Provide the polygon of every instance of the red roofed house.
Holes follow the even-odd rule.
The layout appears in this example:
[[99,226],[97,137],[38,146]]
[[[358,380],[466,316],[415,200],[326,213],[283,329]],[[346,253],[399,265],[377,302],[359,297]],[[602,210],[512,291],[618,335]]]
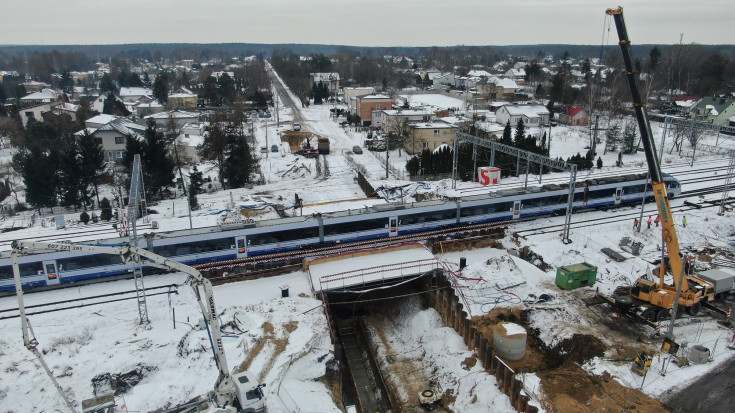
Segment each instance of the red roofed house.
[[562,113],[559,114],[559,122],[568,125],[579,125],[583,126],[588,125],[589,121],[589,116],[586,110],[582,106],[576,105],[566,105]]

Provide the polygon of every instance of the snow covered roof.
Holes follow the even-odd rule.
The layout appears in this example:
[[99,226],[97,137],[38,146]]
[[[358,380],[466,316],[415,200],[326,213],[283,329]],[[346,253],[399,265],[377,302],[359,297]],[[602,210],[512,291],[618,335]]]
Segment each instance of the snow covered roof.
[[359,97],[359,99],[363,100],[370,99],[391,99],[390,96],[385,95],[381,94],[374,94],[370,95],[367,95]]
[[490,77],[493,75],[492,74],[484,70],[473,70],[475,69],[471,70],[467,73],[468,78],[469,77]]
[[167,119],[172,116],[174,119],[187,118],[198,118],[199,114],[195,112],[191,112],[178,110],[173,110],[175,111],[162,112],[145,116],[145,119]]
[[543,115],[549,115],[548,109],[542,105],[507,105],[503,106],[511,116],[518,116],[537,117]]
[[109,123],[118,118],[117,116],[106,114],[100,114],[86,120],[85,123],[90,124],[98,124],[103,125]]
[[426,122],[409,122],[409,127],[417,129],[452,129],[457,127],[445,122],[439,121],[430,121]]
[[95,132],[100,131],[117,131],[124,135],[142,136],[147,126],[123,117],[121,117],[110,122],[96,130]]
[[505,89],[517,89],[518,87],[517,83],[512,79],[508,78],[505,78],[493,77],[488,80],[488,83],[491,83],[496,85]]
[[121,87],[120,90],[119,95],[121,98],[132,97],[144,96],[148,95],[152,95],[152,90],[147,88],[141,87]]
[[57,100],[59,97],[60,93],[52,89],[45,88],[40,91],[32,93],[19,99],[25,101],[36,101],[49,102]]
[[390,116],[396,116],[401,115],[408,116],[431,115],[435,112],[428,110],[424,110],[404,109],[399,110],[383,110],[382,112]]
[[313,78],[315,82],[328,82],[332,80],[340,80],[339,73],[335,72],[327,73],[328,72],[320,73],[322,72],[319,72],[315,73],[310,73],[310,74]]

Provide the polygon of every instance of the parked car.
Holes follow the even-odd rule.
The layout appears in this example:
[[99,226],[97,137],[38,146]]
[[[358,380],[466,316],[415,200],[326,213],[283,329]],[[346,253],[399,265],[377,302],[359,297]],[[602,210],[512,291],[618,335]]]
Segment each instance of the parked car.
[[260,152],[262,153],[266,153],[268,152],[267,147],[263,146],[260,148]]
[[274,144],[271,147],[271,152],[278,152],[279,150],[279,149],[278,145]]
[[293,123],[292,128],[295,131],[300,131],[301,129],[301,125],[298,123]]
[[362,154],[363,152],[362,148],[360,146],[354,145],[356,146],[353,146],[352,150],[354,154]]

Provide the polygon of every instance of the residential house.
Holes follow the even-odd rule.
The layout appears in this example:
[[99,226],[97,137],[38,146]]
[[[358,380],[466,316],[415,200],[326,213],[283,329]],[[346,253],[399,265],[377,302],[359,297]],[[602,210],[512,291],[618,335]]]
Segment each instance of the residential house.
[[0,70],[0,82],[6,81],[10,79],[16,79],[20,77],[20,74],[16,71],[8,71]]
[[126,143],[126,138],[130,136],[137,139],[143,139],[147,126],[138,119],[135,120],[124,117],[120,117],[109,115],[99,115],[89,119],[85,123],[86,129],[76,133],[77,137],[87,133],[93,136],[98,143],[102,146],[106,161],[111,162],[117,161],[122,159],[124,155]]
[[493,76],[494,77],[485,78],[479,81],[475,86],[480,95],[484,97],[489,101],[502,100],[510,100],[516,92],[518,88],[518,86],[514,80],[506,78],[500,78]]
[[561,113],[559,113],[559,122],[564,124],[569,125],[585,126],[589,124],[589,114],[584,107],[577,105],[565,105]]
[[200,163],[200,158],[198,148],[203,142],[205,137],[205,125],[202,123],[187,123],[181,128],[181,132],[177,137],[174,142],[176,152],[182,162],[191,163]]
[[23,126],[25,127],[30,119],[34,119],[38,121],[43,121],[43,114],[52,111],[55,106],[59,103],[60,93],[52,89],[47,88],[27,95],[21,98],[20,97],[21,106],[20,113]]
[[504,125],[509,122],[513,126],[517,125],[520,120],[528,127],[532,127],[547,126],[549,123],[549,118],[550,114],[548,110],[545,106],[539,104],[517,105],[509,104],[498,109],[496,113],[496,119],[499,124]]
[[149,115],[158,113],[163,112],[166,108],[156,100],[145,101],[145,99],[142,99],[131,108],[131,112],[135,113],[139,117],[143,118]]
[[29,93],[37,92],[41,91],[46,88],[50,88],[51,86],[52,85],[42,82],[36,81],[30,80],[32,81],[27,81],[22,83],[23,86],[26,92]]
[[484,70],[473,69],[468,72],[466,76],[469,77],[490,77],[493,75],[492,74]]
[[735,99],[720,97],[704,97],[693,109],[691,112],[691,118],[697,121],[712,123],[716,125],[727,126],[731,117],[735,116]]
[[513,68],[505,72],[503,76],[508,79],[514,80],[516,84],[521,85],[525,84],[526,71],[522,68]]
[[450,72],[448,73],[441,74],[433,78],[432,83],[433,81],[433,85],[438,86],[455,86],[455,74]]
[[433,121],[436,117],[435,113],[431,111],[421,110],[401,109],[395,110],[391,109],[389,110],[377,110],[373,112],[372,117],[373,121],[371,126],[379,127],[386,133],[392,133],[401,134],[407,123],[415,121]]
[[151,89],[142,87],[120,87],[119,97],[124,103],[129,102],[134,102],[138,101],[142,97],[150,97],[154,94]]
[[356,113],[360,118],[363,126],[371,126],[372,122],[372,113],[377,110],[392,109],[394,104],[393,100],[390,96],[378,94],[371,94],[373,95],[368,95],[357,97],[356,102]]
[[368,95],[375,93],[375,89],[372,87],[344,87],[343,90],[343,97],[345,102],[348,106],[348,109],[350,113],[354,114],[356,110],[356,97]]
[[701,99],[700,97],[691,95],[685,95],[681,94],[683,95],[676,96],[673,101],[674,106],[673,108],[675,113],[680,115],[689,116],[692,110],[694,109]]
[[199,114],[195,112],[190,112],[179,110],[173,110],[153,114],[143,117],[147,120],[151,119],[155,122],[156,128],[164,129],[168,128],[168,125],[171,119],[173,120],[175,129],[179,129],[188,123],[197,123],[199,119]]
[[427,122],[410,122],[408,125],[408,136],[404,141],[404,148],[408,154],[415,154],[420,152],[425,149],[434,150],[444,144],[451,146],[455,145],[454,144],[455,133],[460,130],[457,126],[441,121],[431,121]]
[[168,98],[166,108],[172,109],[196,110],[198,103],[198,96],[190,92],[188,93],[184,92],[180,92],[169,95]]
[[310,73],[310,85],[322,83],[328,87],[330,95],[337,93],[340,87],[340,78],[339,73],[335,72],[329,73]]

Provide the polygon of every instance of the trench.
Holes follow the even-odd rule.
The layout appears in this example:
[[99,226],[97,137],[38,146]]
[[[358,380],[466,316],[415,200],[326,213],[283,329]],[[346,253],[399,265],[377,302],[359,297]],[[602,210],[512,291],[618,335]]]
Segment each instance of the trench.
[[[380,326],[391,322],[391,309],[395,308],[408,297],[419,297],[422,303],[421,309],[426,308],[432,277],[425,277],[397,286],[367,289],[360,292],[329,292],[327,298],[331,320],[334,328],[335,352],[338,355],[343,389],[342,399],[345,406],[354,405],[359,412],[414,412],[425,411],[420,405],[417,393],[424,389],[429,380],[421,374],[421,365],[411,364],[410,368],[402,366],[385,353],[392,354],[388,344],[389,340]],[[397,373],[396,367],[420,371],[408,376]],[[438,411],[445,411],[439,406]],[[383,357],[379,355],[382,349]]]

